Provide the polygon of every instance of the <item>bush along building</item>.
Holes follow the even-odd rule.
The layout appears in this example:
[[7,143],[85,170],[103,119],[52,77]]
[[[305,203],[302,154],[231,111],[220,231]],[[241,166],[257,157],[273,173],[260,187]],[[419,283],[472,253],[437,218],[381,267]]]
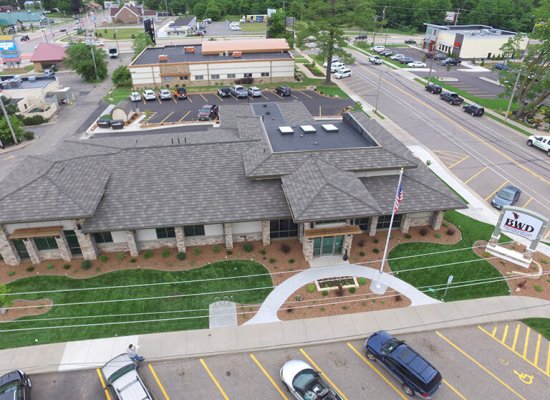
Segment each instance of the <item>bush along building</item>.
[[[265,245],[281,238],[294,238],[302,243],[304,256],[309,260],[320,256],[350,253],[354,235],[365,231],[372,236],[379,230],[396,229],[406,232],[413,226],[429,226],[440,230],[445,210],[462,208],[466,205],[401,143],[389,132],[362,113],[346,113],[341,120],[317,122],[300,101],[221,106],[219,125],[207,127],[203,130],[174,133],[137,134],[133,136],[93,138],[86,140],[67,140],[50,154],[29,157],[3,181],[0,187],[0,252],[6,265],[18,265],[24,259],[36,263],[46,259],[70,259],[80,257],[93,260],[102,252],[128,252],[134,257],[143,250],[168,246],[185,253],[187,247],[220,243],[230,250],[236,242],[260,241]],[[404,168],[403,185],[405,195],[392,226],[389,226],[400,168]]]

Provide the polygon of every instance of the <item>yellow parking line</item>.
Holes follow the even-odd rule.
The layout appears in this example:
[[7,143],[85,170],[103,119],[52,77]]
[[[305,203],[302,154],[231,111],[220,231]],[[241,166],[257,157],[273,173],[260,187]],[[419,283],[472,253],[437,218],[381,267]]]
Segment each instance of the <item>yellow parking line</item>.
[[503,336],[501,340],[501,343],[505,344],[507,335],[508,333],[509,326],[507,323],[504,330]]
[[264,368],[253,354],[249,354],[252,359],[264,374],[275,388],[284,400],[289,400],[279,387],[274,381]]
[[471,361],[493,378],[500,383],[511,392],[521,399],[527,400],[517,392],[505,382],[494,374],[489,370],[468,354],[451,341],[438,331],[436,331],[436,334]]
[[383,379],[403,400],[408,400],[408,398],[390,381],[364,356],[350,343],[347,343],[347,346],[365,363]]
[[330,379],[321,369],[309,356],[301,347],[300,351],[312,365],[315,369],[321,373],[328,382],[338,393],[344,400],[348,400],[348,399],[342,392]]
[[528,207],[527,206],[533,199],[533,197],[531,197],[523,204],[522,208]]
[[105,395],[108,400],[111,400],[111,397],[109,392],[106,386],[101,372],[99,368],[97,368],[96,371],[100,380],[102,387],[104,390]]
[[226,394],[216,379],[213,375],[203,359],[201,357],[200,361],[206,371],[218,389],[225,400],[229,400],[228,396]]
[[527,330],[524,343],[523,356],[523,358],[525,358],[527,353],[528,346],[530,333],[530,327],[527,327]]
[[449,387],[455,394],[463,400],[467,400],[461,393],[448,382],[444,379],[443,378],[443,383]]
[[520,329],[520,323],[517,323],[517,325],[515,331],[512,347],[512,349],[514,352],[517,344],[517,342],[518,338]]
[[190,112],[191,111],[187,111],[187,113],[179,120],[178,121],[178,122],[182,122],[187,116]]
[[447,168],[451,169],[462,162],[469,158],[468,154],[467,156],[466,156],[460,160],[456,162]]
[[485,170],[489,168],[486,166],[471,177],[463,183],[467,184],[478,176],[485,171]]
[[539,354],[541,342],[541,334],[538,334],[538,336],[535,353],[535,357],[533,361],[534,364],[537,365],[538,365],[539,358]]
[[149,368],[162,393],[163,393],[165,400],[170,400],[170,399],[158,377],[152,365],[153,364],[148,364]]
[[165,122],[165,120],[169,118],[173,113],[174,115],[174,112],[171,112],[160,122],[161,124]]
[[497,326],[495,325],[493,328],[492,332],[491,333],[492,336],[494,337],[496,334],[497,330]]
[[493,197],[496,193],[506,185],[506,184],[510,181],[506,180],[501,185],[485,198],[486,201]]
[[546,370],[545,372],[547,376],[550,376],[550,344],[549,342],[548,348],[547,361],[547,365]]

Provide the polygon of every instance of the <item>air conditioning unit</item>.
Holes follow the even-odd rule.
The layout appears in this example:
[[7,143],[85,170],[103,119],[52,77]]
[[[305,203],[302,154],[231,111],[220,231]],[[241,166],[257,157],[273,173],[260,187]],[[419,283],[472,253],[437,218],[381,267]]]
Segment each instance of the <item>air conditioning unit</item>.
[[168,55],[161,55],[163,54],[159,55],[159,62],[167,62],[168,60]]
[[193,53],[195,52],[195,48],[191,46],[188,46],[184,47],[184,52],[187,53]]
[[233,50],[232,55],[234,58],[238,58],[242,57],[242,51],[234,51]]

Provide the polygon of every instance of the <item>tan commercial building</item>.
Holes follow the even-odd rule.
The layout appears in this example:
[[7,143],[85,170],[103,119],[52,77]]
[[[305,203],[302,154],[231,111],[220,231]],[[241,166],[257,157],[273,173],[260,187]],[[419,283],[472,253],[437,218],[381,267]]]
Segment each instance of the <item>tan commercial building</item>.
[[[472,59],[477,58],[488,59],[502,56],[500,48],[510,39],[518,34],[515,32],[498,29],[483,25],[467,25],[445,26],[426,23],[426,33],[423,44],[423,48],[429,50],[430,52],[437,51],[450,54],[455,57],[460,57],[466,59]],[[521,43],[520,47],[522,51],[526,48],[528,39],[526,37]]]
[[201,44],[179,45],[150,48],[146,48],[129,66],[132,76],[133,86],[137,88],[154,87],[199,86],[233,84],[237,79],[252,78],[254,83],[275,82],[286,81],[294,79],[294,60],[289,51],[290,49],[285,39],[257,39],[253,40],[205,41]]

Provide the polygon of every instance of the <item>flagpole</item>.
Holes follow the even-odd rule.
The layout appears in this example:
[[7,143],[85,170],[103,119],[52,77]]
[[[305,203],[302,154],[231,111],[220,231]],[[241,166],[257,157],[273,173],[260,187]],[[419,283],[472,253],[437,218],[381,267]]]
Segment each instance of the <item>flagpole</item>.
[[394,198],[394,202],[391,215],[390,224],[387,235],[383,256],[376,284],[376,288],[380,288],[381,286],[380,282],[386,260],[391,232],[392,227],[396,210],[396,206],[400,190],[402,179],[404,169],[401,168],[395,196]]

